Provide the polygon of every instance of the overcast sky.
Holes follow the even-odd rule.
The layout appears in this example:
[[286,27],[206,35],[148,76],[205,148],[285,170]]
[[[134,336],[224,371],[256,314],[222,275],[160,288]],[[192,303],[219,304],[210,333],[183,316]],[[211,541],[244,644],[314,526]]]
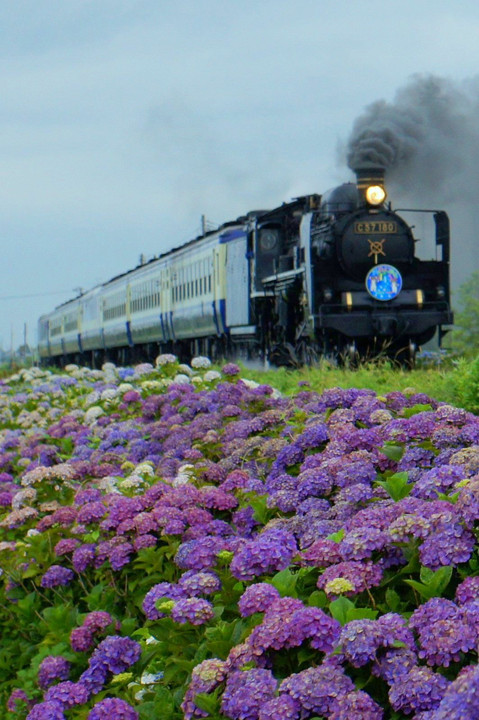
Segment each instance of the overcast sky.
[[273,207],[300,194],[319,192],[353,177],[340,158],[354,121],[370,103],[382,98],[389,102],[413,74],[432,74],[461,83],[475,78],[479,71],[479,2],[470,0],[257,0],[0,0],[0,228],[2,248],[0,303],[0,346],[7,349],[22,342],[26,323],[28,342],[35,343],[37,317],[76,294],[75,288],[87,289],[135,266],[140,255],[154,256],[199,234],[202,213],[214,224],[230,220],[252,208]]

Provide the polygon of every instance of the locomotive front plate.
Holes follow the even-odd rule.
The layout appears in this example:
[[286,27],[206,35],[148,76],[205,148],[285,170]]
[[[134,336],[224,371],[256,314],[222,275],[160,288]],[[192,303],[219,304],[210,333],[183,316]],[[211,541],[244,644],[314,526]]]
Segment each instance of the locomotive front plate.
[[375,220],[373,221],[369,220],[367,221],[362,221],[354,223],[354,231],[359,234],[378,234],[397,233],[398,229],[397,222],[391,221],[379,221]]

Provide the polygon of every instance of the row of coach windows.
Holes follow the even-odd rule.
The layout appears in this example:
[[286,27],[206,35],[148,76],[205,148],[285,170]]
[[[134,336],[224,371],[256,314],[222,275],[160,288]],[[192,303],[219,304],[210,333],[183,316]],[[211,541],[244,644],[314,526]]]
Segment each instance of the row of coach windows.
[[212,278],[210,274],[208,277],[201,278],[193,280],[177,285],[172,288],[172,298],[174,302],[180,302],[186,299],[198,297],[211,292],[212,282]]
[[130,309],[131,313],[139,312],[156,308],[160,306],[160,286],[159,281],[151,281],[148,283],[144,283],[140,285],[133,287],[131,292]]
[[50,336],[55,337],[53,336],[61,335],[63,331],[61,320],[56,322],[59,324],[51,324],[50,327]]
[[[106,321],[113,320],[122,317],[126,316],[126,301],[124,300],[116,304],[113,304],[115,298],[111,298],[111,299],[104,301],[103,312],[103,320]],[[110,306],[110,302],[112,303]]]
[[65,332],[70,332],[78,329],[78,318],[76,314],[75,315],[65,316],[64,329]]
[[[212,292],[212,274],[211,263],[208,258],[194,265],[184,268],[180,268],[172,277],[172,302],[178,302],[203,296]],[[192,276],[197,274],[197,278]]]

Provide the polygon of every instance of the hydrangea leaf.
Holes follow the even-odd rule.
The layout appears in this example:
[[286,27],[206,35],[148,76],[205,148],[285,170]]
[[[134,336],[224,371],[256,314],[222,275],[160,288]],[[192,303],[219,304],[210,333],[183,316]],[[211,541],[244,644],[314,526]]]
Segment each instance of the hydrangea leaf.
[[408,472],[399,472],[392,475],[385,481],[377,481],[378,484],[385,489],[389,496],[396,502],[408,496],[414,486],[408,482]]
[[403,443],[399,443],[391,441],[386,441],[382,447],[380,448],[380,452],[385,455],[389,459],[398,462],[402,457],[405,451],[405,447]]
[[295,588],[298,579],[298,575],[294,573],[288,568],[284,570],[280,571],[273,576],[270,581],[273,586],[280,592],[281,596],[285,596],[296,597],[297,595]]
[[420,578],[424,581],[420,582],[413,580],[405,580],[405,582],[413,588],[423,597],[430,600],[433,597],[440,597],[443,593],[450,581],[452,574],[453,566],[446,566],[434,571],[427,568],[421,568]]
[[412,407],[404,409],[402,413],[403,417],[409,418],[413,416],[422,412],[428,412],[434,410],[430,404],[417,404]]
[[348,612],[356,607],[353,602],[347,598],[342,596],[335,600],[331,601],[329,605],[329,609],[332,616],[342,624],[340,625],[345,625],[348,621]]

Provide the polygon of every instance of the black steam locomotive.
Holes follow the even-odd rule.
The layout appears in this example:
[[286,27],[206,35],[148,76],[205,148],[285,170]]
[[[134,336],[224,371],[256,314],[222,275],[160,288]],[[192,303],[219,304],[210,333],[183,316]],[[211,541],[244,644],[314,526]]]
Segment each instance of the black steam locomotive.
[[160,352],[174,352],[184,359],[201,354],[217,357],[260,357],[278,365],[299,365],[325,356],[341,360],[367,358],[382,354],[407,364],[413,362],[417,348],[437,335],[439,343],[452,320],[449,297],[449,222],[446,212],[434,211],[436,253],[441,259],[425,260],[417,258],[412,228],[387,204],[383,170],[367,168],[357,171],[357,183],[346,183],[321,195],[302,196],[271,211],[253,211],[160,256],[60,306],[39,320],[39,353],[44,362],[84,362],[99,365],[106,359],[124,364],[142,359],[152,359]]

